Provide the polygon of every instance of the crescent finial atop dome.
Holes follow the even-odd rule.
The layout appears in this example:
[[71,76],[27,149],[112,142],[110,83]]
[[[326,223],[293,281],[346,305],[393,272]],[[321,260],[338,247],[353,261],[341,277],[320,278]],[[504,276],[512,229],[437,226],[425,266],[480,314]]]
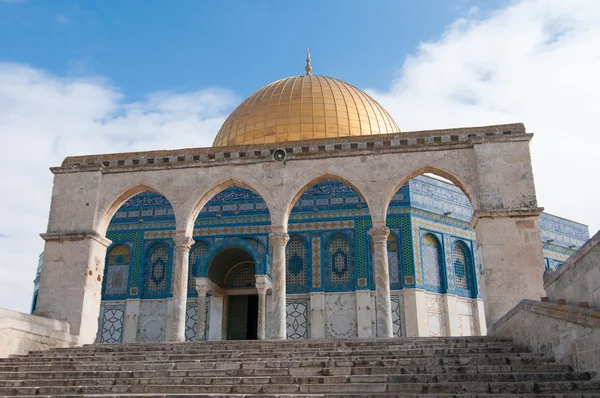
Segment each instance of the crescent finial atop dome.
[[305,67],[306,75],[310,77],[312,69],[311,64],[310,51],[308,47],[306,51],[307,52],[306,65]]

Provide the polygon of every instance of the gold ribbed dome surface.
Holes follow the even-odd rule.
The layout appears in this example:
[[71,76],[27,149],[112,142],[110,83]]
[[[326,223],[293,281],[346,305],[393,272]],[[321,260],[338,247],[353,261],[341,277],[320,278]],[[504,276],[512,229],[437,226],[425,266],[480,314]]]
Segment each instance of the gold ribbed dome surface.
[[393,119],[382,106],[364,92],[347,83],[333,78],[322,76],[303,75],[286,78],[274,82],[255,92],[237,107],[226,120],[215,138],[213,146],[227,146],[253,144],[265,144],[303,140],[396,133],[400,131]]

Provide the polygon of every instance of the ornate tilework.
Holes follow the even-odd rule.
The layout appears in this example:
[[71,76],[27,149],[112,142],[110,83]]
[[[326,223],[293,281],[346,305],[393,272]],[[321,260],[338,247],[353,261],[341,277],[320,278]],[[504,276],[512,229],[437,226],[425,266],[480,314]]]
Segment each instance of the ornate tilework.
[[255,271],[253,265],[249,265],[244,267],[235,274],[231,281],[228,285],[233,288],[246,288],[255,286]]
[[444,246],[446,270],[446,275],[447,287],[450,291],[454,289],[454,274],[453,270],[452,261],[451,239],[448,235],[444,235]]
[[[403,265],[404,275],[412,278],[414,274],[415,265],[414,267],[413,248],[411,234],[411,218],[407,215],[388,215],[386,225],[400,236],[401,236],[401,257]],[[415,282],[410,283],[404,280],[405,284],[411,285]]]
[[322,285],[321,280],[321,237],[315,236],[312,240],[312,284],[313,288],[319,289]]
[[124,244],[117,244],[110,249],[106,256],[106,264],[104,290],[104,296],[127,296],[128,292],[129,273],[132,255],[128,246]]
[[412,249],[414,256],[415,279],[417,284],[423,284],[420,241],[419,232],[421,228],[431,231],[434,231],[451,235],[462,237],[466,239],[474,239],[475,231],[467,229],[458,228],[453,226],[437,222],[433,220],[422,219],[422,218],[413,216],[411,219],[412,239],[414,243],[414,248]]
[[307,253],[308,249],[304,241],[298,237],[292,237],[286,247],[286,284],[292,286],[307,286]]
[[101,331],[98,339],[100,343],[121,343],[123,339],[123,330],[125,307],[125,303],[111,304],[107,303],[103,305],[103,310],[101,320]]
[[189,255],[188,283],[188,290],[195,290],[195,277],[199,276],[199,270],[201,257],[205,253],[207,249],[207,245],[203,242],[197,242],[191,249]]
[[327,249],[329,272],[328,271],[329,279],[329,284],[334,285],[341,285],[351,283],[352,263],[352,258],[350,246],[347,240],[342,237],[337,237],[330,241]]
[[372,224],[371,217],[367,218],[359,219],[356,222],[356,244],[357,274],[357,278],[367,278],[367,230],[371,228]]
[[303,231],[328,230],[332,230],[347,229],[354,228],[355,222],[354,220],[335,220],[333,221],[314,222],[304,223],[290,223],[288,227],[289,232]]
[[198,304],[192,300],[192,302],[188,301],[186,311],[185,334],[185,341],[195,341],[196,339],[197,326],[198,312]]
[[466,257],[463,249],[460,244],[455,244],[453,251],[453,265],[455,278],[455,282],[456,288],[461,289],[468,290],[469,286]]
[[400,305],[400,299],[399,295],[392,294],[390,297],[391,301],[392,318],[393,328],[393,335],[398,337],[402,337],[402,329],[401,324],[402,316],[401,311],[402,309]]
[[155,297],[168,294],[170,287],[171,271],[172,265],[170,260],[169,249],[166,245],[159,243],[150,247],[146,256],[144,283],[142,297],[150,296]]
[[308,339],[308,310],[309,300],[306,298],[288,298],[286,301],[286,310],[287,314],[286,319],[286,334],[288,339]]
[[442,267],[441,256],[441,249],[438,241],[431,233],[425,233],[421,239],[421,249],[423,257],[424,279],[425,284],[431,286],[440,287],[441,283],[440,272]]

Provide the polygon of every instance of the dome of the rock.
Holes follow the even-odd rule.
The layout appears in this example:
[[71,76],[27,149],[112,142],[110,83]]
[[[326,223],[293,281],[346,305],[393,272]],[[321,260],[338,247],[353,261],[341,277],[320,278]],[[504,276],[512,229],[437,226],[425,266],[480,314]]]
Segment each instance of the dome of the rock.
[[385,109],[366,93],[349,84],[334,78],[308,75],[290,77],[273,82],[254,93],[239,105],[226,120],[215,138],[213,146],[225,146],[274,143],[303,140],[395,133],[401,131]]

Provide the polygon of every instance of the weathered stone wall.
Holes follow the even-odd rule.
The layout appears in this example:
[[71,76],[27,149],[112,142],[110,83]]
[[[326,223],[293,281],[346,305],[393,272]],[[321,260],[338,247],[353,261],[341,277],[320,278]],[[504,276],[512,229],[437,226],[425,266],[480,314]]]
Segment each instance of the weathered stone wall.
[[600,372],[600,312],[589,309],[584,309],[574,306],[545,302],[538,302],[531,300],[524,300],[494,324],[490,333],[495,336],[512,338],[517,344],[527,347],[531,347],[535,352],[543,352],[555,358],[557,362],[571,366],[576,370],[582,370]]
[[17,312],[0,308],[0,358],[8,357],[9,355],[20,354],[25,354],[33,350],[42,350],[59,347],[70,347],[77,344],[77,336],[70,335],[69,324],[65,322]]
[[563,299],[570,304],[576,304],[587,301],[592,308],[600,309],[600,231],[589,240],[574,254],[570,257],[555,271],[548,270],[544,275],[544,287],[551,302]]

